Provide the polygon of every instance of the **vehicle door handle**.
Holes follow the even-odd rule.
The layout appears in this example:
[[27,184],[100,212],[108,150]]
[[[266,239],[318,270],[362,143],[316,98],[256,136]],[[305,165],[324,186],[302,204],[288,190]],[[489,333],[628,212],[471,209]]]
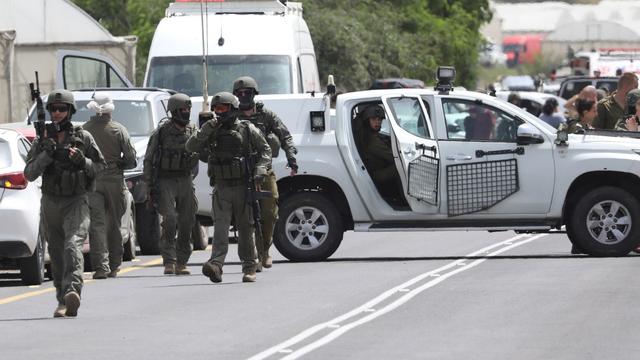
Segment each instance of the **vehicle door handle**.
[[462,161],[467,161],[472,160],[472,156],[468,155],[461,154],[458,154],[454,155],[450,155],[446,157],[447,160]]
[[416,154],[416,151],[410,148],[405,148],[403,151],[404,154],[406,155],[410,155],[412,156]]

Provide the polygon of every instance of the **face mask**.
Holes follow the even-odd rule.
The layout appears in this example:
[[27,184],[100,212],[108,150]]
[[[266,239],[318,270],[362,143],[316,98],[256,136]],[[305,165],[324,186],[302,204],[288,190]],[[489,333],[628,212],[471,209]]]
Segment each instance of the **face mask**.
[[227,124],[231,123],[235,120],[236,116],[234,111],[228,111],[226,112],[220,113],[216,112],[216,115],[219,120],[222,124]]
[[183,126],[187,125],[189,122],[190,114],[190,110],[183,110],[179,109],[176,111],[176,115],[171,118],[177,123]]

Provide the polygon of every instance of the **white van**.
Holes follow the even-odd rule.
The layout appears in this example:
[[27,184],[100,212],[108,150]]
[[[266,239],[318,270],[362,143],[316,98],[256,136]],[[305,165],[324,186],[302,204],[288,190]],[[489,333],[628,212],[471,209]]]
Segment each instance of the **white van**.
[[[208,94],[212,95],[220,91],[230,91],[234,80],[241,76],[251,76],[258,82],[261,94],[284,94],[320,92],[320,85],[314,49],[309,30],[302,16],[302,3],[273,0],[251,1],[227,0],[223,2],[206,2],[206,16],[204,20],[207,42]],[[202,63],[203,53],[201,4],[200,0],[178,0],[167,8],[165,18],[158,24],[150,48],[144,86],[151,87],[170,88],[193,97],[202,96],[203,67]]]

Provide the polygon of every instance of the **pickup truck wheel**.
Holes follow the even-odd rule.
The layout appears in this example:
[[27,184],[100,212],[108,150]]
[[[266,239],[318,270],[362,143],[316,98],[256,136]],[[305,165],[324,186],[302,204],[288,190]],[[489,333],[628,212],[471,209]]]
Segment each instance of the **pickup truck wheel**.
[[137,204],[135,209],[136,223],[136,235],[141,254],[146,255],[156,255],[160,253],[159,247],[160,235],[161,234],[159,214],[145,202],[146,203]]
[[571,241],[587,254],[595,256],[624,256],[636,247],[640,239],[640,205],[637,198],[625,190],[610,186],[606,186],[591,190],[577,202],[568,226]]
[[284,199],[280,207],[279,218],[274,231],[274,243],[277,249],[287,258],[292,261],[321,261],[326,259],[334,253],[342,241],[344,230],[342,219],[337,208],[322,195],[313,193],[298,193]]

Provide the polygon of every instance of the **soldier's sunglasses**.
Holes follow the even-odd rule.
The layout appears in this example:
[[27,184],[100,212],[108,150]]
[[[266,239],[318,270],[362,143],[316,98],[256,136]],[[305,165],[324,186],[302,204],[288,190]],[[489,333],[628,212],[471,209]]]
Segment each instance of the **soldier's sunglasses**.
[[213,111],[216,113],[225,113],[229,111],[231,107],[230,104],[217,104],[213,106]]
[[55,105],[55,104],[50,106],[50,110],[52,113],[55,112],[67,112],[69,108],[68,105],[61,104],[59,105]]
[[238,96],[247,96],[252,95],[253,91],[254,90],[250,89],[246,88],[248,89],[240,89],[236,90],[235,95]]

